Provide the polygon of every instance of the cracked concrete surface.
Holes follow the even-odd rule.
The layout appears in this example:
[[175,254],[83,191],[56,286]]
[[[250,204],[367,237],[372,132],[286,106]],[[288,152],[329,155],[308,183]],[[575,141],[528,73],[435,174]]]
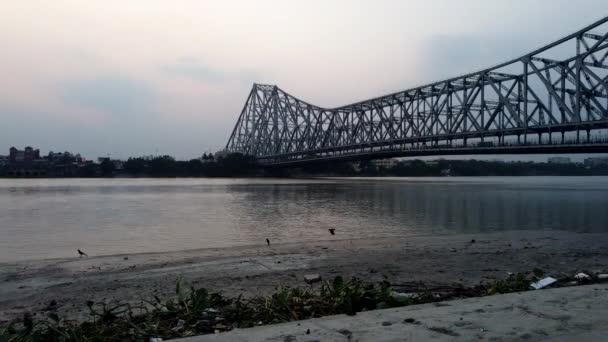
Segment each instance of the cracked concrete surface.
[[352,316],[341,315],[309,320],[232,331],[225,333],[187,338],[178,340],[182,342],[224,342],[265,341],[290,342],[337,341],[359,342],[372,341],[377,342],[400,341],[471,341],[475,340],[498,341],[608,341],[608,284],[542,290],[444,302],[440,305],[430,304],[365,312]]

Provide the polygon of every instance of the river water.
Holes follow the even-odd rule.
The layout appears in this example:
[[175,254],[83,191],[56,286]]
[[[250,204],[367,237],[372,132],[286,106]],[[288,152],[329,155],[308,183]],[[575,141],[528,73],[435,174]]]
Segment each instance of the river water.
[[[264,244],[267,237],[274,243],[294,242],[325,239],[475,233],[509,230],[561,230],[579,232],[608,232],[608,177],[513,177],[455,178],[374,178],[310,179],[0,179],[0,262],[34,259],[75,256],[78,247],[91,255],[156,252],[215,247]],[[328,228],[336,228],[336,237],[328,234]]]

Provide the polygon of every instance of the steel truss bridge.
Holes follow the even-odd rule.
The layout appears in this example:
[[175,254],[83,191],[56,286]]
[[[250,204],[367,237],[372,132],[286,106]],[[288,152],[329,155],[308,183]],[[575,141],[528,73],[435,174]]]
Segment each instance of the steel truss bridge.
[[608,17],[573,34],[523,56],[487,69],[415,88],[331,109],[316,106],[292,96],[276,86],[254,84],[226,146],[226,151],[255,156],[263,165],[276,166],[304,165],[312,162],[360,160],[404,156],[467,154],[608,152]]

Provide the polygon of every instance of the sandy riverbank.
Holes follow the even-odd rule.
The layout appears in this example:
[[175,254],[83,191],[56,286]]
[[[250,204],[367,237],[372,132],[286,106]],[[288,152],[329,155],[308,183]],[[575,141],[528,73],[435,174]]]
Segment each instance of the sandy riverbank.
[[528,271],[537,267],[554,274],[561,272],[572,274],[580,269],[608,271],[608,234],[580,234],[548,231],[536,232],[515,231],[495,234],[422,237],[383,238],[360,240],[341,240],[306,243],[196,250],[173,252],[27,261],[0,264],[0,325],[28,310],[40,314],[52,300],[56,300],[59,313],[73,317],[87,317],[86,301],[137,301],[154,295],[169,296],[173,293],[176,279],[181,276],[193,285],[231,294],[265,294],[280,284],[305,286],[302,278],[304,274],[317,273],[328,280],[339,274],[346,277],[356,276],[371,280],[379,280],[385,277],[398,288],[418,287],[421,281],[433,290],[455,284],[474,285],[482,281],[505,278],[508,272]]

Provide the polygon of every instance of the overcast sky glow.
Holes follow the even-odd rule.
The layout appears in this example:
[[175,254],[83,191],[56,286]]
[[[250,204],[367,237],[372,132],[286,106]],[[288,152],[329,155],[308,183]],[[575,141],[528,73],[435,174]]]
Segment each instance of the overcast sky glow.
[[375,0],[239,1],[171,0],[12,0],[0,4],[0,154],[6,154],[10,146],[32,145],[43,150],[80,152],[90,158],[109,154],[119,158],[160,153],[188,159],[224,146],[253,82],[276,84],[290,93],[318,105],[332,107],[403,89],[496,64],[524,53],[577,30],[608,14],[608,2],[604,0]]

